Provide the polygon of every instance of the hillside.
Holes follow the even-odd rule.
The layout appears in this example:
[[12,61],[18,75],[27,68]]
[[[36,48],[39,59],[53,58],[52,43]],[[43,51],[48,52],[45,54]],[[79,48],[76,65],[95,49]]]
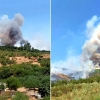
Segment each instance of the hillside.
[[30,47],[30,44],[28,44],[28,46],[19,47],[9,46],[0,46],[0,67],[4,65],[10,65],[16,63],[16,64],[27,63],[36,64],[40,65],[40,64],[39,60],[44,59],[50,58],[50,52],[48,51],[40,51],[36,49]]
[[69,81],[70,79],[70,77],[66,75],[58,73],[54,74],[56,73],[52,73],[51,76],[51,82],[56,82],[60,80],[65,80]]
[[[92,62],[93,60],[94,67],[92,71],[90,73],[86,71],[77,71],[71,70],[64,68],[58,68],[56,67],[59,72],[53,73],[52,72],[51,79],[52,80],[51,87],[51,92],[52,100],[100,100],[100,95],[99,97],[100,91],[100,87],[99,89],[100,85],[100,55],[99,53],[95,53],[91,58]],[[85,75],[85,76],[87,77],[83,78],[81,77]],[[72,76],[73,78],[73,79],[71,78]],[[68,79],[69,77],[69,81]]]
[[[63,80],[64,79],[60,77],[61,78],[56,78],[60,76],[57,75],[58,74],[62,74],[63,72],[63,75],[66,75],[73,79],[86,78],[87,78],[93,75],[100,75],[100,53],[94,53],[90,59],[93,63],[94,64],[94,68],[92,68],[91,72],[87,70],[87,71],[82,70],[80,71],[75,70],[77,71],[73,70],[72,70],[65,68],[53,67],[58,70],[54,73],[52,73],[51,78],[52,82],[53,81]],[[54,76],[56,75],[56,77]],[[89,66],[88,65],[88,67],[89,67]],[[53,76],[53,74],[54,74],[54,75]]]
[[[48,96],[49,99],[50,91],[50,51],[41,50],[35,49],[28,43],[23,46],[19,47],[11,46],[0,46],[0,92],[1,90],[0,96],[0,100],[13,100],[12,95],[14,95],[18,97],[20,97],[16,95],[18,95],[22,96],[24,99],[24,96],[27,96],[25,100],[38,100],[36,99],[38,95],[39,94],[41,94],[41,97],[44,98],[46,97],[44,96]],[[22,92],[24,89],[28,91],[25,92]],[[35,91],[36,87],[38,89],[36,93]],[[6,84],[6,87],[3,85]],[[6,97],[6,99],[3,98],[4,97]],[[8,97],[11,99],[7,99]],[[18,90],[20,89],[21,91]],[[34,96],[32,96],[33,94]],[[37,96],[35,96],[36,94]],[[2,97],[3,99],[1,99]],[[7,91],[4,91],[5,90]],[[15,92],[12,92],[13,91]],[[21,93],[18,93],[19,92]]]
[[60,71],[58,72],[53,73],[52,71],[51,76],[51,81],[56,82],[54,81],[64,80],[65,78],[65,80],[78,79],[82,77],[84,73],[84,71],[78,71],[72,70],[65,68],[54,67],[58,70]]
[[52,100],[99,100],[100,98],[99,93],[100,95],[100,77],[99,75],[95,75],[88,78],[84,79],[73,80],[69,81],[63,80],[61,82],[61,80],[55,83],[52,83],[51,86],[52,86],[51,88],[51,92]]

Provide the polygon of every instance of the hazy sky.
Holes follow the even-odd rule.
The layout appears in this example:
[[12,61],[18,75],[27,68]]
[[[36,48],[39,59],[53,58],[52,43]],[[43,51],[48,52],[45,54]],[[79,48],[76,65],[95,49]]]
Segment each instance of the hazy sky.
[[95,17],[100,17],[100,10],[99,12],[100,5],[100,1],[98,0],[52,0],[51,5],[52,10],[51,11],[51,30],[51,42],[52,46],[51,51],[51,58],[52,67],[63,67],[71,69],[77,70],[77,63],[79,63],[78,57],[82,52],[82,48],[85,42],[88,38],[86,33],[87,27],[86,25],[89,20],[95,15],[97,16]]
[[41,49],[46,49],[46,50],[50,49],[50,41],[51,43],[50,35],[51,37],[50,28],[50,0],[0,0],[0,18],[4,15],[8,15],[9,19],[11,19],[15,17],[13,16],[17,13],[21,13],[24,18],[24,23],[22,27],[21,27],[23,35],[23,37],[29,41],[34,48]]

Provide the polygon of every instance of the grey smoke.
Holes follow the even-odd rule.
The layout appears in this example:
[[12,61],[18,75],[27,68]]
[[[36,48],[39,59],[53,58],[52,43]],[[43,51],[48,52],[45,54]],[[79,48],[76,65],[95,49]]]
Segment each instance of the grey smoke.
[[9,19],[7,15],[3,15],[0,20],[0,37],[1,43],[0,44],[3,45],[15,45],[17,42],[23,40],[21,39],[25,40],[22,38],[22,33],[20,28],[22,25],[24,21],[24,17],[19,13],[15,14],[15,15],[13,19]]
[[20,45],[23,46],[24,44],[28,43],[28,41],[23,39],[20,40]]
[[98,55],[99,54],[95,55],[95,53],[100,53],[100,23],[97,23],[97,25],[94,24],[98,21],[99,21],[100,18],[96,16],[93,16],[87,23],[87,32],[86,30],[88,37],[88,39],[84,44],[82,48],[81,61],[81,65],[85,71],[86,70],[88,73],[94,70],[95,68],[95,66],[96,62],[94,62],[96,59]]

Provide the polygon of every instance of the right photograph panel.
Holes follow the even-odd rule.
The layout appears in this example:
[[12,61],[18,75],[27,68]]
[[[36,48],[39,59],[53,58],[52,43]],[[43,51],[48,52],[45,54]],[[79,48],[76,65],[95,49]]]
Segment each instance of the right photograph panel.
[[100,10],[99,12],[100,5],[100,1],[98,0],[92,0],[94,1],[88,0],[52,0],[51,5],[51,42],[52,46],[51,51],[51,100],[100,100]]

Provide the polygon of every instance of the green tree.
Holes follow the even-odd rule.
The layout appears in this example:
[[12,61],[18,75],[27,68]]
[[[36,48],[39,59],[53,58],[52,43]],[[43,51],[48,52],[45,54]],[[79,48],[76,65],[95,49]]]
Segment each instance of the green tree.
[[31,49],[31,44],[27,42],[24,46],[24,49],[28,51],[32,50]]
[[23,68],[19,66],[19,67],[14,68],[14,74],[12,74],[16,77],[25,76],[27,74],[27,70],[23,70],[25,69]]
[[45,59],[41,59],[40,62],[41,66],[46,67],[50,67],[50,58],[43,58]]
[[39,78],[35,76],[28,76],[25,82],[24,81],[24,86],[28,88],[35,88],[39,87],[39,82],[40,84]]
[[39,92],[42,96],[43,97],[51,95],[50,94],[50,76],[45,76],[41,78],[41,81],[39,85]]
[[6,67],[3,67],[0,72],[0,78],[3,79],[7,78],[11,76],[11,73],[10,68]]
[[0,86],[0,90],[4,90],[4,85],[2,83]]
[[9,77],[7,80],[7,84],[9,89],[13,89],[16,90],[19,86],[20,88],[20,83],[18,79],[14,77]]

